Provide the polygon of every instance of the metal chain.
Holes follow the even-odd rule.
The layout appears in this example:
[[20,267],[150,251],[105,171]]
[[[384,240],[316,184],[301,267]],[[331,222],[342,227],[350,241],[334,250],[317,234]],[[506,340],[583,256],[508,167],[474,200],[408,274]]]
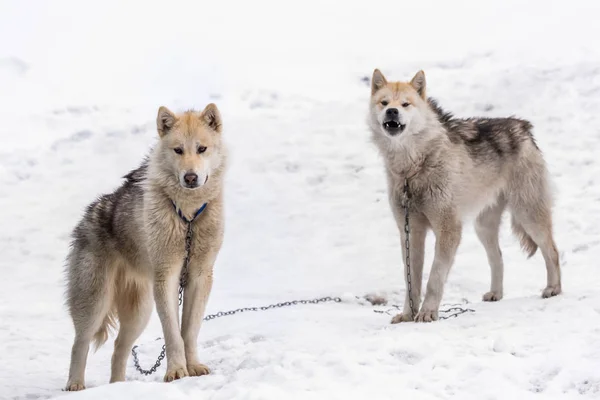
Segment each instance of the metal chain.
[[[187,221],[187,229],[185,239],[185,253],[184,260],[180,276],[178,292],[178,303],[180,307],[183,302],[184,289],[187,283],[188,275],[188,267],[191,256],[191,248],[193,236],[193,218],[191,221]],[[162,363],[162,361],[166,356],[166,344],[163,346],[155,364],[149,369],[143,369],[139,362],[137,351],[138,346],[137,345],[132,348],[132,352],[134,364],[135,367],[138,372],[144,375],[150,375],[154,373]]]
[[132,349],[132,353],[133,357],[134,365],[137,371],[142,374],[147,376],[153,374],[158,368],[161,365],[162,361],[166,356],[166,344],[163,344],[161,351],[155,363],[151,368],[147,370],[142,368],[139,361],[137,351],[138,345],[135,345]]
[[180,274],[180,278],[178,294],[178,301],[180,307],[183,302],[184,289],[187,283],[188,275],[188,266],[190,261],[191,255],[191,248],[193,233],[192,221],[188,222],[186,235],[185,242],[185,255],[181,273]]
[[300,304],[316,304],[330,302],[334,302],[338,303],[343,300],[339,297],[332,297],[328,296],[326,297],[319,298],[308,300],[296,300],[273,304],[266,306],[253,307],[249,307],[239,308],[234,310],[219,312],[205,316],[203,320],[207,321],[222,317],[236,314],[246,312],[250,312],[265,311],[271,309],[293,306]]
[[[438,320],[444,320],[457,317],[468,312],[475,312],[475,310],[468,308],[463,307],[459,304],[450,304],[448,308],[439,310],[440,315],[438,316]],[[385,311],[381,310],[374,310],[375,313],[392,315],[392,310],[396,314],[399,310],[403,310],[401,306],[393,304],[392,306],[393,308]]]
[[444,313],[451,313],[447,315],[438,316],[438,320],[443,320],[451,318],[455,318],[465,313],[470,312],[475,312],[475,310],[458,306],[453,306],[455,307],[448,307],[450,308],[440,310],[439,312]]
[[417,313],[415,309],[412,297],[411,265],[410,262],[410,236],[409,213],[409,202],[411,197],[408,182],[408,178],[405,178],[403,193],[404,193],[402,205],[404,210],[405,222],[404,227],[405,237],[405,241],[404,245],[406,258],[405,259],[406,275],[408,296],[412,319],[414,319]]
[[[299,304],[316,304],[330,302],[334,302],[338,303],[343,300],[339,297],[332,297],[328,296],[309,300],[296,300],[268,305],[267,306],[251,307],[246,307],[228,311],[221,311],[214,314],[206,315],[203,319],[203,321],[209,321],[218,318],[245,312],[250,312],[265,311],[271,309],[298,305]],[[166,355],[166,345],[163,345],[160,353],[154,365],[148,370],[144,369],[140,366],[137,349],[137,345],[132,348],[132,351],[134,365],[137,371],[146,376],[155,373]]]

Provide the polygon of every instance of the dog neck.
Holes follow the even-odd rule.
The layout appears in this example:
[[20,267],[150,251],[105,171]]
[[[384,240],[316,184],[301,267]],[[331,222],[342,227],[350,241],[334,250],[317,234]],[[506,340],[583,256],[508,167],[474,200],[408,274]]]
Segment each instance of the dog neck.
[[428,118],[427,122],[424,127],[416,133],[411,135],[400,141],[396,141],[384,136],[377,132],[373,132],[375,141],[384,159],[386,167],[391,174],[403,178],[415,176],[425,168],[426,161],[429,155],[433,152],[439,151],[449,141],[444,128],[436,118]]
[[181,216],[188,220],[192,220],[198,211],[205,204],[209,205],[220,199],[223,182],[223,170],[220,169],[213,172],[206,184],[198,189],[192,190],[182,188],[179,184],[163,188],[164,194],[176,207]]
[[387,150],[384,156],[386,167],[393,174],[405,178],[416,175],[421,170],[426,153],[418,150],[421,150],[415,147],[408,145],[404,145],[398,146],[394,149],[387,149]]
[[200,214],[202,214],[208,205],[208,203],[204,203],[193,215],[191,218],[185,216],[183,212],[175,203],[176,202],[172,202],[175,211],[182,220],[188,224],[194,222]]

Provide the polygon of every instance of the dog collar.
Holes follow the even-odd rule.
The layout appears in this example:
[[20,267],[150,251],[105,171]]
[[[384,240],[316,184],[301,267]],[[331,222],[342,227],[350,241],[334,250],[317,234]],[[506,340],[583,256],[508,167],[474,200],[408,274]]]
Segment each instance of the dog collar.
[[179,216],[184,222],[189,224],[190,223],[194,221],[205,209],[206,208],[208,203],[204,203],[195,213],[192,219],[188,220],[183,214],[181,210],[176,205],[174,201],[172,201],[173,206],[175,210]]

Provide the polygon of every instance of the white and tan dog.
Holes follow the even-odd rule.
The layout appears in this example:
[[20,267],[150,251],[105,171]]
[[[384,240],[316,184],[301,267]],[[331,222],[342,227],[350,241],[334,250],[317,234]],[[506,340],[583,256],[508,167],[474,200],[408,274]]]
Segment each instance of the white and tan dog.
[[[486,251],[491,270],[491,289],[482,297],[486,301],[497,301],[503,297],[503,262],[498,239],[499,228],[503,211],[508,208],[512,215],[512,227],[524,250],[531,256],[540,248],[546,264],[547,282],[541,296],[550,297],[561,293],[559,258],[553,237],[552,226],[551,196],[548,173],[543,157],[532,135],[532,125],[527,121],[514,118],[477,118],[459,119],[443,111],[433,99],[427,98],[425,74],[420,70],[409,82],[388,82],[379,69],[373,72],[369,115],[368,120],[373,139],[384,160],[388,183],[390,204],[401,234],[403,244],[405,239],[403,201],[406,181],[411,197],[409,203],[410,237],[410,256],[412,283],[411,299],[407,294],[403,312],[395,317],[391,322],[412,321],[432,321],[437,319],[445,283],[461,238],[463,221],[470,216],[475,217],[476,232]],[[423,303],[420,308],[425,241],[426,233],[430,228],[436,236],[435,255]],[[415,310],[410,309],[410,298],[415,306]]]
[[[153,295],[162,325],[166,344],[167,366],[166,381],[209,373],[209,369],[198,361],[197,338],[212,285],[213,267],[222,243],[224,225],[223,218],[223,179],[226,162],[226,151],[222,142],[222,123],[220,114],[215,104],[210,104],[201,112],[190,111],[177,115],[162,106],[158,112],[157,127],[160,138],[148,159],[137,169],[125,176],[125,183],[114,192],[101,197],[89,206],[83,218],[73,232],[72,248],[67,260],[68,291],[67,301],[75,329],[67,391],[85,389],[84,374],[90,342],[95,341],[97,348],[107,340],[109,329],[119,323],[119,330],[112,358],[111,382],[124,381],[127,360],[133,344],[147,324],[153,307]],[[179,323],[178,302],[178,286],[185,255],[187,221],[191,221],[193,231],[183,309],[181,328]]]

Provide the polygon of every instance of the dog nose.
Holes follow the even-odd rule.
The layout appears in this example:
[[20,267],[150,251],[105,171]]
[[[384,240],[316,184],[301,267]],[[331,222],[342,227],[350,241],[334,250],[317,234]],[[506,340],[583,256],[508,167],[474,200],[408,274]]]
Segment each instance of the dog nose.
[[192,186],[192,185],[196,185],[198,180],[198,175],[194,173],[187,173],[184,175],[184,179],[186,183],[186,184]]
[[394,117],[398,116],[399,112],[397,108],[390,108],[386,110],[386,116],[390,117]]

